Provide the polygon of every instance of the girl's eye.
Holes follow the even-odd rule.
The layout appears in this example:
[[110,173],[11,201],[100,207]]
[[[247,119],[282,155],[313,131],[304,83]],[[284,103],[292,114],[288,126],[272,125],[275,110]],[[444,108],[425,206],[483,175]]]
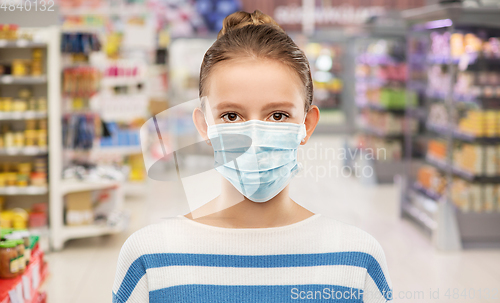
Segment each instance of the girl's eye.
[[234,122],[238,121],[239,117],[236,113],[227,113],[223,115],[222,118],[225,122]]
[[288,117],[289,116],[283,113],[277,112],[275,113],[273,113],[270,118],[271,121],[279,121],[281,122],[287,119]]

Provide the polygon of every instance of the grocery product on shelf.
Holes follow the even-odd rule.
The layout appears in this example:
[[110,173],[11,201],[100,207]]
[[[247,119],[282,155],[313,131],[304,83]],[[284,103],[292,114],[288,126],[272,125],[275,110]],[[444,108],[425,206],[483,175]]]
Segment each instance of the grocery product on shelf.
[[402,147],[399,140],[388,140],[374,136],[366,135],[359,135],[357,139],[358,145],[365,149],[371,149],[371,154],[374,151],[382,151],[376,158],[377,161],[386,161],[391,162],[398,161],[402,160],[403,156],[403,152]]
[[417,120],[412,118],[394,114],[390,112],[386,112],[372,111],[368,110],[362,112],[359,118],[363,130],[369,133],[374,132],[378,133],[382,135],[403,135],[406,127],[408,127],[410,132],[413,133],[416,131],[418,125]]
[[32,51],[32,59],[17,58],[10,61],[10,62],[0,64],[0,75],[11,75],[15,77],[21,77],[28,76],[39,77],[43,75],[43,62],[44,52],[42,49],[34,48]]
[[71,193],[65,196],[65,221],[68,226],[73,226],[90,225],[100,221],[106,222],[112,211],[115,197],[114,196],[114,191],[109,189],[97,191],[87,191]]
[[444,140],[436,139],[432,139],[428,141],[427,148],[427,157],[444,163],[446,162],[447,152],[447,145],[445,141]]
[[61,40],[61,51],[64,53],[82,53],[87,54],[94,51],[99,51],[101,48],[101,43],[99,38],[97,34],[93,33],[77,32],[71,32],[69,33],[63,33]]
[[500,205],[499,201],[500,197],[500,186],[495,184],[483,184],[471,183],[457,178],[452,181],[451,188],[451,197],[452,201],[460,211],[467,213],[469,212],[484,213],[500,212]]
[[3,39],[8,40],[16,40],[18,37],[18,25],[14,24],[0,24],[0,39],[3,40]]
[[0,163],[2,167],[0,174],[0,187],[15,187],[38,186],[43,187],[47,185],[46,181],[47,177],[47,166],[46,157],[36,157],[33,162],[14,163],[10,162],[6,162]]
[[98,92],[100,84],[101,73],[98,68],[92,67],[74,67],[70,68],[66,68],[63,72],[63,94],[68,97],[75,98],[89,98]]
[[496,110],[488,110],[484,111],[474,110],[466,111],[463,117],[459,119],[458,126],[457,130],[463,133],[469,134],[476,137],[500,137],[500,111]]

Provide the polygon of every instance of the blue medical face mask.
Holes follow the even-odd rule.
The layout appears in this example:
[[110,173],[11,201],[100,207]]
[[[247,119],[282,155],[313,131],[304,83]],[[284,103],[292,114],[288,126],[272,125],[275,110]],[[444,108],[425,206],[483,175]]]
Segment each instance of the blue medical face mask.
[[299,165],[297,161],[297,149],[306,135],[305,123],[300,124],[279,122],[268,122],[257,120],[251,120],[240,123],[227,123],[208,126],[207,135],[211,139],[215,160],[215,169],[220,173],[242,194],[253,202],[265,202],[271,199],[284,189],[299,170]]

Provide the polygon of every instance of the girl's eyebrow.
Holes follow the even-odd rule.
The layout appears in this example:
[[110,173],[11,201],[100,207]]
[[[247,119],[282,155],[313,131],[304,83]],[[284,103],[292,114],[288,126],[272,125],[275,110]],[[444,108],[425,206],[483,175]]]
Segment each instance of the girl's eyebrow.
[[239,103],[237,102],[226,101],[222,101],[222,102],[216,105],[215,108],[216,110],[221,111],[229,109],[237,109],[241,110],[245,108]]
[[285,101],[278,101],[276,102],[271,102],[266,104],[262,109],[262,111],[265,111],[270,109],[283,108],[291,108],[295,107],[295,104],[293,102]]

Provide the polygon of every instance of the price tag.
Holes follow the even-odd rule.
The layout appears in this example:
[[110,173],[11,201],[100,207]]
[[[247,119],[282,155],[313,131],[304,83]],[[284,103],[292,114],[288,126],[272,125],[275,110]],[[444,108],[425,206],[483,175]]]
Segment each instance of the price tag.
[[18,40],[17,42],[17,46],[20,47],[25,47],[29,44],[27,40]]
[[10,291],[9,290],[9,295],[11,303],[24,303],[24,300],[22,296],[22,285],[20,282],[16,287]]
[[24,299],[27,300],[31,300],[31,283],[30,276],[28,275],[23,275],[22,278]]
[[23,287],[22,283],[19,283],[16,288],[17,295],[19,299],[19,303],[20,302],[24,303],[23,294]]
[[4,76],[0,78],[3,83],[8,84],[12,83],[13,81],[13,80],[12,76],[11,76],[5,75],[7,76]]
[[33,264],[32,265],[32,285],[34,289],[37,289],[39,285],[40,281],[40,269],[38,261],[37,263]]

